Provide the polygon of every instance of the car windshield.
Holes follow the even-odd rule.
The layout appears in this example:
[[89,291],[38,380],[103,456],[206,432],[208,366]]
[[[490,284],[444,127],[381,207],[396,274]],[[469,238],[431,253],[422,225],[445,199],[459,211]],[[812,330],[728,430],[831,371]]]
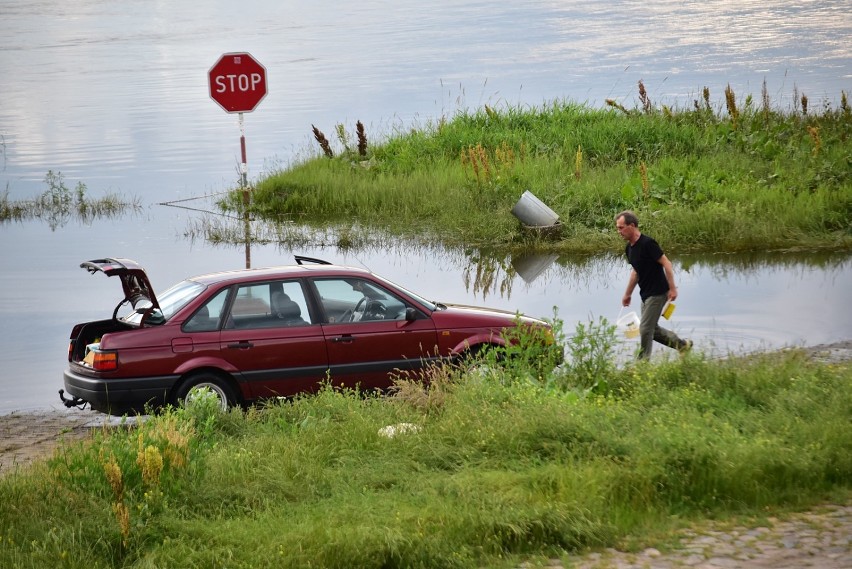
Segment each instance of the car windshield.
[[[191,280],[187,280],[175,284],[158,297],[158,301],[160,306],[160,310],[155,310],[151,317],[152,322],[163,322],[168,320],[180,309],[200,294],[207,287]],[[129,323],[140,324],[142,314],[134,312],[127,316],[124,320]]]
[[393,289],[398,290],[413,298],[421,304],[425,306],[431,311],[435,311],[438,307],[437,302],[430,301],[415,293],[397,284],[377,275],[374,275],[382,281],[389,285]]

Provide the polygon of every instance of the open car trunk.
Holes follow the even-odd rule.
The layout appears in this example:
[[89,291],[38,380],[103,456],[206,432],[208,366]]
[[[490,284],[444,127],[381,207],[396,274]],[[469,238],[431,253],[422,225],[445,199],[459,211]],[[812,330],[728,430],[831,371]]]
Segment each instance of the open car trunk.
[[85,323],[76,325],[72,330],[70,341],[68,358],[69,356],[69,361],[88,367],[92,367],[90,363],[85,361],[91,346],[99,343],[102,336],[108,333],[137,329],[137,327],[112,319],[98,321]]

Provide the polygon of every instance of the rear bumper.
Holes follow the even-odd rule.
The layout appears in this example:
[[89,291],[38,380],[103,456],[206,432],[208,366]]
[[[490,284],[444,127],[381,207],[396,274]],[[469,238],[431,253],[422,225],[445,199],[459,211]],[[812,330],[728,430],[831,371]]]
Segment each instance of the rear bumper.
[[114,415],[129,413],[144,413],[146,405],[158,408],[168,402],[168,396],[180,376],[171,376],[117,379],[107,379],[92,377],[77,373],[67,368],[64,373],[64,386],[67,393],[89,403],[94,410]]

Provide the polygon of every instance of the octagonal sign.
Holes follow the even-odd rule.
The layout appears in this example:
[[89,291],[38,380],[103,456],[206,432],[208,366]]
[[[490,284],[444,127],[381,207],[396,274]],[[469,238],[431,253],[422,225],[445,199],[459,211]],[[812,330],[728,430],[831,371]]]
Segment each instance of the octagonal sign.
[[221,56],[219,60],[208,70],[210,97],[229,113],[251,112],[267,94],[266,69],[252,56],[248,53],[228,53]]

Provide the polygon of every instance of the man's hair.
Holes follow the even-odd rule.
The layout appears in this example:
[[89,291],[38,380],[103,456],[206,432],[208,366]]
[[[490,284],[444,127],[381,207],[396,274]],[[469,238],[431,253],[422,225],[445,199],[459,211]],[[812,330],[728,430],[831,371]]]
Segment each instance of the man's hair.
[[626,225],[633,225],[638,227],[639,223],[637,215],[633,211],[629,210],[626,210],[619,213],[615,216],[616,223],[619,218],[623,217]]

